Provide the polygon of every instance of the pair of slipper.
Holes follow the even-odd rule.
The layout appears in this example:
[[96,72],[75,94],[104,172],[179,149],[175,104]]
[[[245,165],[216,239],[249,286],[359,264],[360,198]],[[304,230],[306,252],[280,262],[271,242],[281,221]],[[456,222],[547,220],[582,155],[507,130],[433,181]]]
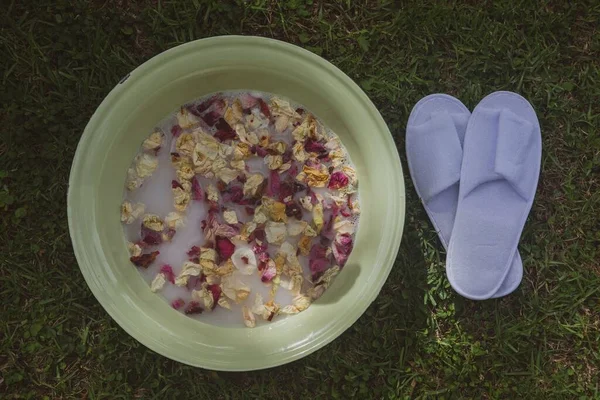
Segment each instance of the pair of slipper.
[[511,92],[495,92],[484,98],[471,113],[457,98],[443,94],[434,94],[421,99],[414,107],[409,118],[406,133],[406,151],[411,176],[418,194],[447,252],[446,274],[454,290],[464,297],[476,300],[501,297],[513,292],[520,284],[523,274],[523,265],[517,246],[537,189],[541,160],[541,135],[539,123],[534,110],[528,101],[519,95]]

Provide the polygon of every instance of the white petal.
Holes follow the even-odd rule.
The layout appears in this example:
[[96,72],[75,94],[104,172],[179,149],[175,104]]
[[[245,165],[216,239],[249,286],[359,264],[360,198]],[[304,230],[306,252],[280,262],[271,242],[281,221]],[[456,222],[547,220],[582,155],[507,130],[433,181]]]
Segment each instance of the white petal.
[[[257,262],[256,257],[252,249],[248,248],[240,247],[233,254],[231,258],[234,265],[242,274],[247,275],[252,275],[257,269]],[[244,257],[248,261],[246,262],[244,261]]]

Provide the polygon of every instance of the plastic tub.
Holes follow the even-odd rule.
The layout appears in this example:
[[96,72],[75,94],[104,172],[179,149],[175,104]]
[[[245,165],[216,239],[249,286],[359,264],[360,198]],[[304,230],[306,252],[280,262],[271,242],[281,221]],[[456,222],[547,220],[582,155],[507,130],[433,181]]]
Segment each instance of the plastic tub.
[[[377,296],[392,267],[399,247],[404,223],[405,195],[402,170],[397,150],[386,124],[373,104],[357,85],[335,66],[310,52],[283,42],[257,37],[226,36],[200,40],[176,47],[158,55],[136,69],[110,92],[91,118],[78,145],[71,172],[68,196],[69,227],[75,254],[84,277],[93,294],[115,321],[133,337],[149,348],[169,358],[191,365],[218,370],[254,370],[283,364],[307,355],[332,341],[354,323]],[[160,296],[153,293],[130,261],[119,217],[126,171],[142,140],[162,118],[184,103],[212,92],[244,89],[265,91],[285,96],[306,106],[339,135],[357,168],[362,212],[354,249],[346,266],[326,293],[306,311],[270,324],[252,329],[218,327],[194,320],[174,310]]]

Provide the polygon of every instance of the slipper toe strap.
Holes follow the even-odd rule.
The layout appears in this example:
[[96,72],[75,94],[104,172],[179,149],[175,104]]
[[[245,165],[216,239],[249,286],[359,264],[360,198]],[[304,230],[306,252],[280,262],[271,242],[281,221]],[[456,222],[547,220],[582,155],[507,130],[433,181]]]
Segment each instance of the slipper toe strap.
[[418,172],[415,176],[415,183],[418,187],[420,195],[425,203],[460,180],[460,176],[462,157],[462,149],[453,116],[446,112],[440,112],[431,115],[429,120],[417,126],[412,127],[414,135],[411,135],[410,146],[414,147],[410,151],[417,155],[412,161],[412,168]]
[[498,133],[496,147],[496,155],[494,165],[494,171],[508,181],[518,194],[526,199],[530,196],[531,186],[530,182],[524,178],[527,174],[527,159],[534,141],[534,128],[532,124],[507,109],[503,109],[499,111],[498,128]]

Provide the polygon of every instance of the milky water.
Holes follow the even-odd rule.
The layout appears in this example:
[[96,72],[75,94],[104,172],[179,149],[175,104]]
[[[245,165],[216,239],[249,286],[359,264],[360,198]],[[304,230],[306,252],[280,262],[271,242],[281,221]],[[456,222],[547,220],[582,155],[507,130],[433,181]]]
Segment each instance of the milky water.
[[[164,134],[164,141],[158,156],[159,166],[151,177],[147,178],[141,187],[131,192],[125,191],[124,198],[133,203],[141,202],[145,204],[145,214],[155,214],[163,218],[170,212],[174,211],[171,184],[177,177],[170,159],[170,151],[175,151],[175,140],[169,131],[176,122],[175,113],[162,120],[158,127]],[[150,284],[159,271],[162,265],[167,264],[171,265],[176,276],[181,272],[183,263],[189,259],[187,253],[192,246],[202,246],[204,236],[201,227],[201,221],[207,218],[208,208],[206,202],[191,200],[185,212],[185,226],[178,229],[171,242],[166,242],[151,249],[161,251],[156,260],[147,269],[138,268],[144,279]],[[211,312],[207,310],[201,314],[190,315],[190,317],[220,326],[239,327],[243,326],[242,305],[253,306],[256,293],[260,293],[265,301],[269,298],[271,283],[266,284],[261,281],[259,273],[251,275],[239,275],[240,279],[251,289],[250,297],[242,304],[236,304],[230,300],[231,311],[218,306]],[[185,287],[179,287],[168,282],[158,294],[170,303],[179,297],[187,303],[192,300],[190,290]],[[129,225],[123,224],[126,239],[131,242],[138,242],[141,238],[140,230],[141,219]],[[266,179],[269,175],[269,170],[261,158],[255,157],[247,161],[250,173],[262,173]],[[291,304],[293,297],[287,289],[279,288],[274,301],[282,306]],[[247,214],[243,206],[228,203],[227,208],[236,211],[239,222],[244,223],[252,220],[252,216]],[[293,141],[289,132],[271,134],[272,141],[284,141],[289,144]],[[308,265],[308,258],[300,255],[299,260],[303,268],[306,282],[310,282],[310,271]],[[215,181],[196,175],[203,191],[209,183],[215,184]],[[296,247],[301,235],[295,237],[289,236],[285,240]],[[232,239],[237,249],[251,246],[246,243]],[[275,255],[279,246],[270,245],[268,250],[270,255]],[[268,94],[251,92],[254,96],[263,98],[268,103]],[[303,219],[309,222],[312,220],[312,213],[304,211]],[[257,325],[269,323],[256,316]],[[324,195],[327,189],[317,189],[313,190]],[[326,210],[323,220],[327,221],[330,212]],[[195,101],[199,103],[210,97],[210,95]],[[236,96],[239,92],[227,92],[231,96]],[[304,193],[295,195],[294,199],[298,200]],[[288,317],[284,315],[278,315],[276,320]],[[301,107],[290,102],[294,108]],[[328,135],[335,135],[330,130]]]

